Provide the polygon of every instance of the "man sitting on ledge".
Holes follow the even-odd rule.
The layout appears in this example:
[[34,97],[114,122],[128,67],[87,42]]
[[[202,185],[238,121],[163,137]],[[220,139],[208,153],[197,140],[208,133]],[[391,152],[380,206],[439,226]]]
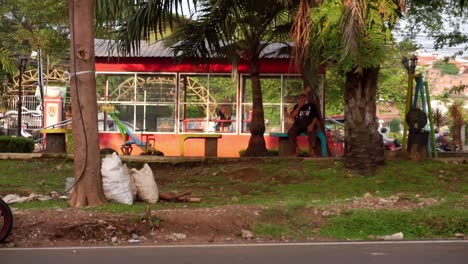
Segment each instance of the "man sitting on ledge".
[[316,105],[308,102],[307,98],[307,94],[304,90],[300,95],[298,104],[295,105],[290,115],[290,117],[294,119],[294,121],[292,125],[288,131],[288,137],[291,143],[295,148],[297,156],[301,156],[301,152],[297,142],[297,137],[302,133],[306,133],[308,137],[309,147],[309,157],[317,157],[314,150],[317,134],[317,132],[321,131],[319,119],[319,114]]

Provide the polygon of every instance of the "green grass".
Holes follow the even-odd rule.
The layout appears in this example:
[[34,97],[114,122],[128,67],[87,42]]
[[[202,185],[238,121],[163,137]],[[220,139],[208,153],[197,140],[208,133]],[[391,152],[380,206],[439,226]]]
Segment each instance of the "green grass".
[[296,202],[294,203],[284,203],[267,209],[262,211],[261,218],[263,218],[252,226],[254,233],[258,236],[276,239],[285,238],[300,239],[304,239],[313,235],[314,228],[318,227],[318,224],[313,222],[308,214],[310,209],[304,202]]
[[[468,194],[468,179],[465,175],[468,170],[468,164],[456,164],[433,161],[420,162],[401,160],[391,160],[372,176],[363,176],[344,169],[342,161],[264,158],[250,162],[209,162],[184,166],[180,164],[159,166],[155,170],[161,170],[164,175],[165,169],[173,173],[162,184],[158,183],[160,191],[167,192],[174,190],[180,192],[191,192],[191,196],[204,198],[201,203],[184,203],[162,202],[150,206],[154,209],[214,207],[229,204],[257,204],[270,208],[263,211],[260,221],[252,224],[252,229],[257,237],[304,239],[316,235],[338,239],[367,239],[371,236],[378,236],[401,232],[405,233],[405,238],[432,238],[443,237],[452,238],[455,233],[467,233],[468,211],[466,198]],[[14,193],[28,195],[32,192],[42,194],[46,194],[53,190],[63,192],[66,178],[73,176],[73,162],[63,159],[21,160],[0,160],[0,195]],[[387,197],[395,194],[411,201],[416,196],[443,199],[443,203],[429,208],[407,211],[398,211],[384,210],[379,211],[353,210],[334,217],[328,217],[318,222],[311,221],[314,209],[362,196],[369,192],[374,196]],[[144,215],[148,205],[138,202],[131,206],[111,202],[101,206],[85,210]],[[32,202],[12,206],[27,209],[54,209],[67,207],[66,201]],[[140,168],[141,164],[132,164],[128,166]]]
[[456,210],[450,209],[440,210],[422,209],[408,212],[392,210],[368,211],[370,210],[355,210],[343,215],[335,217],[329,220],[325,227],[322,227],[319,234],[323,237],[338,239],[356,239],[363,240],[375,237],[392,234],[400,232],[404,234],[405,239],[422,239],[445,238],[454,238],[456,233],[466,234],[468,231],[468,213],[464,210]]
[[64,191],[66,177],[73,177],[73,162],[69,160],[57,159],[38,160],[34,159],[32,160],[0,160],[0,195],[3,195],[11,193],[27,194],[28,196],[31,192],[45,194],[53,190],[60,192]]

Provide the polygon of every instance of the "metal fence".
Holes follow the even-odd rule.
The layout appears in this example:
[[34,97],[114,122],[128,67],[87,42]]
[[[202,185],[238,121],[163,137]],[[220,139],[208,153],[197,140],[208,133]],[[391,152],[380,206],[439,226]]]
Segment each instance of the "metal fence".
[[[22,98],[22,106],[30,111],[36,111],[41,112],[41,108],[40,110],[39,107],[41,104],[41,99],[33,95],[23,95]],[[12,95],[7,97],[7,106],[8,110],[17,110],[17,108],[18,96]]]
[[[32,129],[38,129],[42,128],[43,120],[41,106],[41,101],[35,96],[31,95],[27,95],[22,97],[22,123],[23,129],[31,130]],[[18,96],[9,96],[6,101],[6,105],[8,110],[3,114],[3,118],[1,120],[1,128],[8,130],[12,129],[16,130],[18,126],[17,121],[17,108]]]

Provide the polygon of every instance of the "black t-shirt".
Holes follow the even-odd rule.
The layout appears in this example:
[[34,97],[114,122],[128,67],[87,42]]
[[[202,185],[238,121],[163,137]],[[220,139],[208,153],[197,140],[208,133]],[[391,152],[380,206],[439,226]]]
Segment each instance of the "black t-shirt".
[[[319,118],[318,111],[315,105],[310,103],[307,103],[301,107],[298,114],[295,118],[295,124],[300,127],[306,128],[312,122],[314,118]],[[297,103],[294,107],[293,111],[298,107]]]

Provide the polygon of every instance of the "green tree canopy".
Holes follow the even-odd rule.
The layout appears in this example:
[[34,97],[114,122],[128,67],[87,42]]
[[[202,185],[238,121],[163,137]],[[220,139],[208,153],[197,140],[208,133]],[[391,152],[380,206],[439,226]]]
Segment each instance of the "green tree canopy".
[[[468,33],[466,30],[466,22],[468,19],[468,14],[467,1],[463,0],[437,0],[433,1],[421,0],[413,0],[408,2],[407,21],[406,25],[402,30],[407,40],[414,40],[418,34],[422,34],[433,40],[435,49],[440,49],[446,47],[452,47],[465,44],[463,50],[468,51]],[[459,51],[456,55],[460,55],[463,51]]]
[[443,60],[439,60],[434,64],[434,68],[441,69],[442,71],[442,75],[456,75],[459,73],[459,69],[455,64],[447,62]]
[[67,1],[63,0],[43,0],[39,1],[19,0],[2,0],[0,7],[0,14],[3,14],[0,18],[0,46],[11,51],[24,52],[31,52],[31,49],[41,49],[44,53],[61,57],[68,52],[68,37],[69,33],[68,24],[68,8]]

